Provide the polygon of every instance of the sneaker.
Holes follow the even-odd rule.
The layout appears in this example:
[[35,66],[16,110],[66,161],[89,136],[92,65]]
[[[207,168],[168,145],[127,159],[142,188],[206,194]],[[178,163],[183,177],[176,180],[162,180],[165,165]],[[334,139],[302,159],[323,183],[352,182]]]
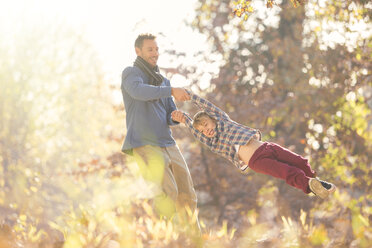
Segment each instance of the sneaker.
[[336,186],[333,184],[326,181],[321,180],[318,178],[317,178],[321,183],[323,187],[327,189],[329,193],[333,193],[336,189]]
[[309,187],[312,192],[316,195],[323,199],[327,198],[330,193],[322,184],[321,181],[316,178],[310,178],[309,183]]

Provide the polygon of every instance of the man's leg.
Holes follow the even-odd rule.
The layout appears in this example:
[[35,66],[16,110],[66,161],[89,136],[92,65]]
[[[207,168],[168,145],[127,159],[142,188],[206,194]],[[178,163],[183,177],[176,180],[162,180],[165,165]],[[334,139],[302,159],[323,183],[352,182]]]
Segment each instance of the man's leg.
[[144,179],[148,182],[152,183],[156,188],[157,194],[154,198],[154,206],[157,213],[161,216],[165,216],[170,219],[174,214],[176,210],[176,203],[178,196],[178,192],[177,185],[170,167],[170,159],[164,149],[156,146],[145,146],[133,149],[133,154],[136,161],[138,165],[140,173]]
[[171,169],[177,185],[178,191],[178,196],[176,204],[177,208],[177,212],[181,214],[187,214],[186,208],[189,207],[191,212],[194,216],[194,220],[200,232],[200,227],[196,210],[197,206],[197,198],[192,179],[190,172],[186,163],[178,147],[178,146],[165,147],[170,159]]
[[269,142],[268,145],[274,152],[273,154],[278,161],[288,164],[288,165],[296,167],[300,169],[304,172],[307,177],[315,177],[316,175],[315,171],[313,171],[307,159],[283,147],[277,144]]

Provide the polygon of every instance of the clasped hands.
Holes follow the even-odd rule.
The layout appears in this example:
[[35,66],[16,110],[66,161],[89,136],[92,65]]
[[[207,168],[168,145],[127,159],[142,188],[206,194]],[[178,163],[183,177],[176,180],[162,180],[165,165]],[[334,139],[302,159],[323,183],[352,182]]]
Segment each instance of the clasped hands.
[[171,89],[171,93],[173,97],[174,97],[176,101],[187,101],[191,99],[191,98],[187,91],[183,88],[176,88],[172,87]]
[[173,120],[178,122],[180,123],[184,123],[186,122],[186,118],[183,111],[178,110],[174,110],[171,114],[171,116]]

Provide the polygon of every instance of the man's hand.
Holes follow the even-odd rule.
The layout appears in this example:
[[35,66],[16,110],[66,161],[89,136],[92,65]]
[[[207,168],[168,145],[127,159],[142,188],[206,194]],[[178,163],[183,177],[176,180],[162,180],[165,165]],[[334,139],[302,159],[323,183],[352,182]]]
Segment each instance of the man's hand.
[[176,110],[172,112],[171,115],[173,120],[181,123],[185,123],[186,119],[184,115],[184,112],[177,110]]
[[171,93],[173,97],[174,97],[176,101],[187,101],[191,99],[190,95],[189,95],[185,89],[181,88],[173,88],[172,86]]

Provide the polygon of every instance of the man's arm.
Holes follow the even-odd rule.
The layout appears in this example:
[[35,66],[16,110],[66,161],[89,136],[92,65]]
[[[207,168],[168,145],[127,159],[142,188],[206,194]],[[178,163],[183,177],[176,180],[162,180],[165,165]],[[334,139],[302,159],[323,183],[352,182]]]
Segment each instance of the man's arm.
[[128,67],[123,71],[122,76],[122,82],[121,87],[122,91],[126,91],[132,98],[139,100],[145,101],[156,100],[162,98],[169,97],[173,96],[177,101],[186,101],[190,99],[190,97],[186,90],[182,88],[176,88],[169,85],[163,86],[157,86],[146,84],[144,83],[142,78],[139,74],[135,72],[133,67]]
[[173,97],[178,101],[186,101],[190,100],[190,96],[185,89],[181,88],[178,88],[172,87],[172,91],[171,92]]
[[156,86],[145,84],[139,74],[134,71],[134,68],[128,67],[123,71],[122,76],[122,82],[121,87],[122,91],[126,91],[132,98],[139,100],[146,101],[155,100],[166,97],[171,97],[171,86]]
[[221,117],[229,119],[229,117],[226,113],[216,106],[207,100],[199,96],[188,90],[186,90],[188,94],[189,94],[192,101],[192,102],[200,108],[206,111],[207,113],[213,115],[211,116]]

